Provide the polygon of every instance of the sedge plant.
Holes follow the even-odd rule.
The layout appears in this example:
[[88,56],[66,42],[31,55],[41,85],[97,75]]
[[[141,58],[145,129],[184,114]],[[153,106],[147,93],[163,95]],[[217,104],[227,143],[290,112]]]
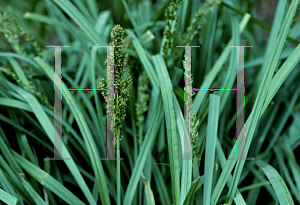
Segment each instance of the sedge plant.
[[[178,0],[136,1],[132,0],[110,1],[81,0],[67,1],[52,0],[36,1],[23,1],[11,0],[0,2],[0,203],[21,205],[62,204],[80,205],[89,204],[185,205],[194,204],[212,205],[221,204],[231,205],[278,204],[287,205],[300,203],[300,162],[299,158],[300,130],[300,72],[299,68],[300,44],[299,0],[260,1],[214,0],[196,1]],[[49,45],[68,46],[62,47],[61,138],[62,157],[69,160],[44,160],[52,157],[57,146],[54,140],[55,127],[54,120],[56,108],[54,94],[54,54]],[[244,48],[244,128],[245,132],[236,133],[237,103],[236,94],[237,62],[241,57],[234,45],[254,46]],[[106,65],[114,63],[114,99],[108,99]],[[191,46],[191,86],[185,83],[186,48],[176,46]],[[108,100],[114,100],[114,122],[106,126]],[[191,98],[192,112],[184,113],[187,86],[194,89]],[[124,160],[99,160],[107,157],[106,143],[114,144],[116,158]],[[260,2],[273,5],[273,20],[263,19],[266,12]],[[237,155],[237,146],[243,146],[247,160],[231,160]],[[115,138],[113,142],[106,142],[106,131],[113,128]],[[114,59],[109,55],[103,45],[114,46]],[[185,136],[185,123],[191,124],[190,138]],[[237,144],[237,137],[244,137],[243,144]],[[184,155],[190,153],[193,159],[186,160]],[[186,122],[185,115],[191,115],[190,122]]]

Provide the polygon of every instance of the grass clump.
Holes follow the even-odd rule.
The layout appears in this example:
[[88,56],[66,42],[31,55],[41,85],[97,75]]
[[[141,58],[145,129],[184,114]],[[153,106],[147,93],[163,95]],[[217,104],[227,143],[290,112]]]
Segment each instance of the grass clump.
[[[11,0],[0,5],[0,183],[0,204],[58,204],[119,204],[172,204],[176,205],[197,204],[250,204],[280,204],[287,205],[300,203],[299,147],[300,141],[300,87],[299,0],[286,1],[281,0],[275,5],[273,24],[262,21],[257,1],[221,1],[217,0],[197,1],[178,0],[144,1],[123,0],[118,3],[106,0],[99,2],[92,0],[61,1],[53,0],[36,2]],[[236,134],[236,92],[230,89],[236,87],[238,52],[232,45],[254,46],[244,50],[245,86],[244,105],[245,141],[238,145],[236,137],[244,137],[242,132]],[[53,51],[46,45],[70,45],[62,50],[62,88],[71,88],[62,91],[62,128],[54,126],[54,61]],[[191,118],[191,139],[186,139],[184,113],[185,97],[185,49],[175,46],[200,45],[200,48],[192,48],[192,78],[193,86]],[[55,143],[54,136],[56,129],[62,129],[62,157],[71,160],[57,161],[44,159],[53,156]],[[114,61],[114,90],[113,99],[108,99],[106,68]],[[114,101],[114,122],[106,127],[107,113],[106,103]],[[237,146],[244,146],[246,157],[254,160],[230,160],[236,156]],[[108,144],[115,150],[115,158],[122,160],[105,160]],[[107,50],[98,46],[109,45],[114,46],[114,57],[107,55]],[[107,142],[106,130],[115,129],[113,142]],[[202,160],[181,160],[185,153]],[[222,90],[206,91],[215,88]]]

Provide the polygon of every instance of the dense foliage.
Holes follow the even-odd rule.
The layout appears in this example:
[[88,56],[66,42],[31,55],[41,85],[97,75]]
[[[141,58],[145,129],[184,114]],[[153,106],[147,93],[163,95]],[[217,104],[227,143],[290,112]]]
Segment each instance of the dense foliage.
[[[260,10],[260,1],[250,0],[243,1],[233,0],[118,0],[114,1],[76,0],[32,0],[24,1],[14,0],[6,1],[0,0],[0,186],[0,202],[7,204],[49,204],[53,205],[68,204],[76,205],[85,204],[140,204],[176,204],[238,204],[282,204],[300,204],[300,161],[299,157],[300,127],[300,71],[298,63],[300,59],[300,43],[299,0],[280,0],[274,4],[274,19],[271,25],[259,18],[266,10]],[[249,45],[244,49],[245,73],[245,155],[255,160],[229,160],[236,156],[236,136],[243,137],[243,132],[236,134],[236,92],[229,89],[237,87],[237,50],[230,45]],[[44,160],[54,156],[54,129],[54,49],[48,45],[69,45],[62,49],[62,124],[62,157],[70,160]],[[185,138],[184,108],[188,98],[185,93],[185,50],[187,45],[200,47],[192,47],[192,88],[219,88],[224,90],[194,90],[191,97],[192,111],[190,118],[191,131],[190,138]],[[107,110],[107,65],[113,61],[115,70],[114,123],[106,128]],[[113,143],[116,157],[123,160],[98,160],[106,157],[106,143]],[[114,142],[106,141],[106,131],[110,127],[116,129]],[[201,160],[181,160],[187,152],[185,143],[188,143],[193,157]],[[123,46],[114,48],[113,60],[107,53],[107,48],[98,46]]]

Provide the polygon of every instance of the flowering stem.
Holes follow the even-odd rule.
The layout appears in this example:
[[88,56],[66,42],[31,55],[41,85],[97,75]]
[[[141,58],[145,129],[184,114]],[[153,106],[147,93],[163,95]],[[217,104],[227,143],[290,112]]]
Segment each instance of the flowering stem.
[[[117,131],[116,135],[117,139],[116,137],[117,149],[117,157],[115,158],[118,158],[117,163],[117,205],[121,205],[121,187],[120,170],[120,159],[119,161],[120,155],[120,128],[117,128],[116,133]],[[117,103],[118,101],[118,92],[117,94]]]
[[137,148],[140,148],[142,143],[143,131],[143,125],[140,125],[139,128],[139,134],[138,132],[139,136],[139,143],[138,141],[139,147]]
[[[120,170],[120,160],[117,160],[117,205],[120,205],[121,203],[121,187]],[[117,140],[116,138],[117,142],[116,142],[117,144],[117,156],[116,158],[120,159],[120,130],[118,127],[117,132]]]

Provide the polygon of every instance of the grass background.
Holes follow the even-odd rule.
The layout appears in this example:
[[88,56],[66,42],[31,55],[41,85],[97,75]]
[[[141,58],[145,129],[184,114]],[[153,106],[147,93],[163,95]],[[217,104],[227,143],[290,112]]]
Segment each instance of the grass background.
[[[25,1],[1,1],[0,36],[0,80],[0,202],[8,204],[181,204],[300,204],[300,169],[299,164],[300,120],[299,79],[300,41],[299,0],[274,2],[246,1],[195,1],[164,1],[126,1],[65,0]],[[62,49],[62,87],[87,88],[100,88],[100,80],[106,77],[106,48],[98,48],[98,45],[108,45],[111,41],[110,33],[115,24],[120,24],[125,30],[123,51],[128,53],[126,72],[133,80],[126,108],[127,112],[121,128],[120,155],[124,160],[120,161],[121,177],[117,176],[119,172],[116,161],[101,161],[96,159],[105,157],[106,131],[106,103],[99,91],[63,91],[62,103],[63,109],[63,157],[72,159],[67,161],[45,161],[44,158],[53,157],[54,115],[54,60],[53,50],[46,45],[68,45],[72,47]],[[184,59],[184,48],[176,48],[177,45],[202,45],[192,49],[193,88],[236,88],[236,50],[228,45],[252,45],[254,48],[245,48],[245,144],[247,157],[254,157],[254,161],[236,161],[227,159],[235,156],[236,93],[228,91],[197,91],[193,97],[193,156],[202,160],[175,160],[183,157]]]

